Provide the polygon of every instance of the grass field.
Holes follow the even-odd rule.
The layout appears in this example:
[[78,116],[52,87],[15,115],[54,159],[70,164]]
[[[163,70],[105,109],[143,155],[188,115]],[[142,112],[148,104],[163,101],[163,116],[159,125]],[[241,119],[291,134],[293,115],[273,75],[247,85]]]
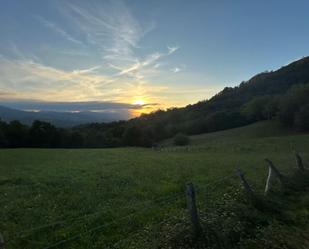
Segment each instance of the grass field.
[[[300,151],[305,162],[309,162],[309,134],[300,134],[280,128],[275,123],[265,122],[237,129],[192,137],[192,151],[181,150],[172,152],[138,148],[100,149],[9,149],[0,151],[0,217],[1,221],[0,230],[7,242],[6,249],[47,248],[129,248],[129,244],[116,242],[128,238],[138,232],[153,229],[152,225],[172,216],[182,215],[184,207],[183,190],[186,182],[191,181],[198,186],[203,186],[232,173],[238,167],[246,171],[248,180],[261,192],[267,175],[267,169],[263,159],[268,156],[282,172],[287,174],[296,168],[292,149]],[[218,190],[218,196],[229,184],[222,184]],[[301,210],[304,217],[309,217],[309,208]],[[74,238],[58,245],[58,241]],[[164,145],[169,146],[171,142],[167,141]],[[53,226],[43,227],[54,222]],[[180,196],[175,201],[173,196]],[[129,216],[133,211],[136,215]],[[159,248],[152,244],[152,248]]]

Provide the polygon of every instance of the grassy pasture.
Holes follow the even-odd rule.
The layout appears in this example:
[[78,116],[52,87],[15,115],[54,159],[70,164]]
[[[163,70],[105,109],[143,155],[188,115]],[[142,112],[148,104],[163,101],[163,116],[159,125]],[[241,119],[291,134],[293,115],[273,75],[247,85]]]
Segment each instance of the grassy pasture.
[[[192,137],[192,150],[188,151],[181,150],[172,152],[156,151],[151,149],[133,148],[101,149],[12,149],[0,151],[0,231],[8,241],[6,249],[46,248],[58,241],[78,235],[77,239],[62,244],[54,248],[118,248],[114,244],[118,241],[126,238],[137,231],[144,230],[171,215],[177,215],[185,208],[182,192],[186,182],[191,181],[200,187],[234,172],[236,167],[242,168],[247,174],[248,179],[258,190],[262,191],[267,172],[263,158],[269,157],[283,173],[288,173],[296,167],[292,150],[297,149],[302,155],[305,162],[309,164],[309,135],[292,132],[279,128],[275,123],[265,122],[237,129]],[[30,229],[55,222],[55,226],[34,230]],[[228,185],[223,184],[217,190],[219,195]],[[180,198],[169,202],[168,198],[180,194]],[[156,202],[161,198],[167,198],[167,201]],[[133,212],[139,212],[133,216],[127,216]],[[120,244],[120,248],[129,248]],[[165,145],[170,145],[168,140]]]

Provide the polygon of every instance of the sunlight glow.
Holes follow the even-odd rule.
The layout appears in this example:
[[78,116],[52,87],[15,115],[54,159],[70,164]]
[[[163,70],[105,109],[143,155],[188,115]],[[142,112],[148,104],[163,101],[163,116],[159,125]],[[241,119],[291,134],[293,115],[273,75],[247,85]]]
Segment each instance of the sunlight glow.
[[146,102],[142,99],[137,99],[133,101],[133,105],[144,105],[145,103]]

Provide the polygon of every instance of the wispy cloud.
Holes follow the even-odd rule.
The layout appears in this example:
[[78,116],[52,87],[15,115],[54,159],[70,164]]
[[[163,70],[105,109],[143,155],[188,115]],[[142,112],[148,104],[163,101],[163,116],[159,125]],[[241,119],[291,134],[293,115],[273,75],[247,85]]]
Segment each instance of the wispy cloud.
[[110,77],[99,72],[101,66],[96,66],[85,69],[78,69],[70,71],[63,70],[37,63],[31,60],[17,59],[11,59],[4,56],[0,58],[0,94],[0,99],[43,99],[46,101],[51,101],[56,99],[59,101],[100,101],[125,102],[130,102],[133,96],[147,96],[150,89],[157,89],[158,92],[162,91],[160,86],[144,86],[132,84],[125,79]]
[[55,32],[59,34],[64,38],[69,41],[78,45],[82,45],[84,44],[80,41],[71,36],[70,34],[58,26],[54,23],[40,16],[34,16],[40,23],[49,28]]
[[73,70],[73,73],[78,74],[85,74],[92,73],[96,71],[102,67],[100,66],[95,66],[87,69]]
[[149,28],[143,29],[133,16],[124,3],[120,1],[108,2],[102,2],[90,5],[86,2],[76,4],[76,2],[71,1],[65,5],[62,9],[65,15],[77,25],[85,35],[89,43],[97,47],[102,54],[102,58],[108,59],[123,60],[134,59],[133,49],[137,47],[140,40],[146,33],[145,30],[149,30]]
[[[4,105],[4,106],[16,109],[25,110],[53,111],[58,112],[79,112],[94,111],[117,110],[134,110],[141,109],[145,107],[149,107],[157,105],[153,103],[142,105],[135,105],[128,103],[121,103],[101,101],[74,102],[59,102],[53,101],[31,100],[32,99],[26,100],[17,99],[11,100],[4,100],[0,99],[0,105]],[[1,98],[1,93],[0,96]]]
[[171,71],[175,73],[177,73],[181,71],[182,70],[178,67],[174,67],[176,68],[172,68]]
[[171,54],[178,50],[180,48],[177,46],[169,46],[167,47],[168,49],[168,54]]
[[29,95],[29,97],[38,98],[45,96],[45,98],[51,98],[55,97],[63,99],[93,98],[97,96],[102,96],[102,91],[98,91],[98,89],[110,84],[111,78],[93,72],[99,67],[95,67],[87,69],[68,71],[58,69],[28,60],[21,59],[17,60],[9,59],[4,57],[0,59],[0,73],[2,76],[0,80],[0,87],[2,91],[13,92],[18,92],[21,96]]
[[[153,65],[153,69],[158,69],[161,63],[157,63],[157,61],[174,53],[178,48],[172,48],[168,47],[168,52],[166,53],[162,53],[156,52],[152,54],[151,54],[144,59],[142,60],[137,59],[137,62],[133,63],[126,68],[113,67],[121,72],[118,73],[118,75],[127,75],[132,76],[136,78],[140,78],[141,76],[140,70],[141,71],[145,68]],[[135,74],[132,73],[134,72]]]
[[[102,2],[90,5],[84,2],[76,4],[76,2],[71,1],[61,8],[65,16],[81,29],[89,43],[96,48],[101,55],[103,61],[109,65],[113,69],[118,72],[113,77],[119,77],[121,76],[130,77],[138,81],[143,80],[145,83],[146,73],[144,69],[152,65],[167,56],[171,55],[180,48],[177,46],[167,46],[167,52],[164,53],[156,51],[141,57],[137,53],[140,48],[140,43],[143,37],[153,30],[156,26],[154,22],[151,22],[147,25],[142,25],[138,22],[124,2],[120,1],[106,2]],[[153,68],[158,69],[158,66]]]
[[[89,59],[89,63],[82,64],[81,68],[67,69],[56,67],[57,63],[50,63],[45,60],[40,61],[39,58],[25,54],[19,50],[17,46],[13,47],[15,56],[10,58],[4,56],[0,57],[0,92],[7,93],[7,96],[15,96],[22,99],[26,98],[65,101],[87,101],[94,100],[99,101],[130,102],[138,96],[150,102],[160,102],[156,95],[167,90],[167,88],[158,83],[154,84],[151,80],[162,72],[169,72],[172,65],[166,62],[167,58],[179,50],[179,46],[168,46],[163,50],[142,47],[142,39],[157,26],[153,21],[143,25],[136,19],[126,4],[120,0],[114,1],[100,1],[96,2],[68,0],[59,4],[58,9],[62,17],[68,22],[64,27],[56,20],[49,20],[41,16],[34,16],[37,21],[45,27],[51,30],[57,35],[78,46],[73,46],[69,49],[59,48],[59,57],[69,55],[69,59],[85,56],[85,61]],[[92,61],[93,54],[99,57]],[[182,68],[175,67],[177,73]]]

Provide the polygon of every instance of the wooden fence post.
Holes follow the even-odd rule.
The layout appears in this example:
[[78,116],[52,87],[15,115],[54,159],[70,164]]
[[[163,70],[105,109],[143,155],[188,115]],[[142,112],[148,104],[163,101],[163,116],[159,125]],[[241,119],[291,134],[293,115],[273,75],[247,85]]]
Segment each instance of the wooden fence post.
[[283,175],[279,172],[279,171],[274,165],[271,160],[270,160],[266,158],[265,160],[268,164],[268,165],[271,169],[272,170],[274,175],[279,179],[279,183],[280,182],[282,187],[285,187],[285,183]]
[[242,185],[244,188],[244,189],[248,195],[249,194],[252,198],[254,195],[253,191],[250,186],[246,180],[244,174],[241,170],[242,169],[238,169],[237,168],[236,173],[239,177],[241,181]]
[[272,167],[269,167],[268,175],[265,187],[264,195],[265,194],[266,196],[269,191],[270,191],[271,187],[272,184],[275,176],[275,174]]
[[196,203],[196,199],[194,186],[192,183],[188,183],[186,187],[186,193],[187,205],[191,221],[192,226],[193,228],[193,232],[196,237],[200,235],[201,231],[201,227],[198,214]]
[[5,244],[4,239],[4,238],[0,232],[0,249],[4,249]]
[[296,161],[298,168],[302,173],[303,171],[304,173],[305,169],[302,158],[301,157],[298,152],[295,151],[294,154],[295,152]]

